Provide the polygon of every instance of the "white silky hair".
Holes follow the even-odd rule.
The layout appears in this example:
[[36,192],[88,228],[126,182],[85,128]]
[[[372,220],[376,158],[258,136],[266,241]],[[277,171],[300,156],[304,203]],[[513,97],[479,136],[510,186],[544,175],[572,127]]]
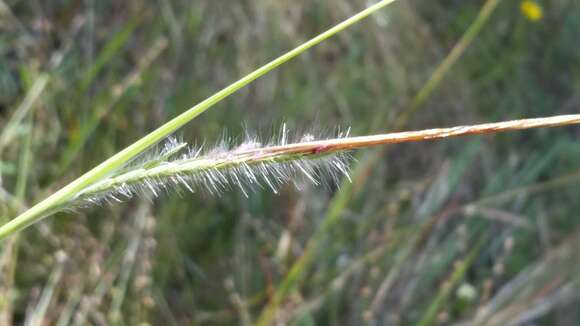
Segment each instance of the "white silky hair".
[[236,160],[237,154],[249,150],[254,150],[293,143],[309,142],[323,139],[348,137],[350,129],[335,133],[336,137],[316,137],[311,133],[290,135],[284,123],[280,133],[266,142],[259,141],[259,137],[247,133],[244,141],[236,143],[230,138],[225,136],[212,147],[190,145],[178,138],[172,137],[136,159],[116,173],[86,188],[76,196],[75,203],[81,206],[125,201],[136,196],[157,197],[164,193],[174,192],[182,196],[186,192],[194,193],[200,191],[214,196],[237,187],[247,198],[252,190],[267,189],[277,194],[282,185],[291,183],[298,187],[305,180],[316,185],[339,185],[341,177],[349,178],[349,167],[352,157],[347,151],[327,154],[282,154],[263,160]]

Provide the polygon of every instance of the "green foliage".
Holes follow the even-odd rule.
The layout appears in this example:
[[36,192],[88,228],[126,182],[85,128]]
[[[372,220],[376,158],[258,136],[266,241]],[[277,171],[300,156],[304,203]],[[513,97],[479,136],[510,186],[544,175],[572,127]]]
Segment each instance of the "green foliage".
[[[278,195],[259,189],[246,198],[241,191],[232,190],[218,197],[193,194],[162,196],[162,200],[137,199],[127,203],[60,214],[1,244],[0,325],[40,320],[48,324],[225,324],[252,323],[277,319],[293,324],[444,324],[460,322],[507,324],[511,322],[556,324],[577,323],[578,231],[580,148],[575,127],[431,143],[404,144],[358,154],[352,180],[337,187],[283,187]],[[5,222],[113,154],[249,71],[359,11],[366,1],[151,1],[0,1],[0,135],[10,134],[0,153],[0,216]],[[284,122],[292,129],[352,127],[354,135],[391,131],[453,48],[479,16],[482,3],[455,1],[401,1],[256,81],[183,128],[180,135],[188,142],[212,143],[225,133],[243,134],[244,122],[249,130],[267,130]],[[462,54],[399,129],[415,129],[577,112],[580,5],[575,1],[547,0],[536,2],[545,10],[543,19],[533,23],[520,13],[520,1],[501,1]]]

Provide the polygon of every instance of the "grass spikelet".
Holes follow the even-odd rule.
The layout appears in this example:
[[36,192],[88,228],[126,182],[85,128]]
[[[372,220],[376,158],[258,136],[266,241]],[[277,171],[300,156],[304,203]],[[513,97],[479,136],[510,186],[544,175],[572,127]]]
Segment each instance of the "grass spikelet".
[[[94,204],[105,202],[116,202],[149,193],[155,197],[172,190],[181,193],[185,190],[192,192],[200,191],[215,195],[232,188],[238,188],[245,196],[249,196],[249,191],[257,188],[267,188],[276,194],[281,185],[291,182],[298,186],[298,180],[304,179],[316,185],[326,182],[337,183],[342,176],[348,177],[348,168],[350,157],[347,151],[341,151],[326,153],[311,151],[285,153],[273,150],[279,148],[303,143],[330,140],[317,138],[310,134],[304,134],[294,142],[290,141],[291,137],[284,123],[280,135],[274,137],[268,142],[260,142],[256,136],[248,136],[243,142],[232,146],[232,140],[225,137],[214,147],[203,152],[203,147],[190,146],[171,137],[159,149],[145,155],[116,174],[88,187],[77,196],[73,201]],[[339,133],[335,141],[347,136],[347,133]]]

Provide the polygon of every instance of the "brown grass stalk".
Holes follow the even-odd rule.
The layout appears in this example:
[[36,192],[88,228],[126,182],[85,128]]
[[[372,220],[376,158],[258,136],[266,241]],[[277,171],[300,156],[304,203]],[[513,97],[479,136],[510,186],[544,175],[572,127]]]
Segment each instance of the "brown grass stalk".
[[536,128],[545,128],[562,126],[580,124],[580,114],[571,114],[548,117],[524,119],[482,124],[430,129],[415,131],[396,132],[383,134],[312,141],[262,148],[255,150],[248,150],[248,154],[253,151],[257,151],[261,154],[268,153],[273,155],[286,154],[322,154],[369,147],[380,145],[422,141],[448,138],[460,136],[487,134]]

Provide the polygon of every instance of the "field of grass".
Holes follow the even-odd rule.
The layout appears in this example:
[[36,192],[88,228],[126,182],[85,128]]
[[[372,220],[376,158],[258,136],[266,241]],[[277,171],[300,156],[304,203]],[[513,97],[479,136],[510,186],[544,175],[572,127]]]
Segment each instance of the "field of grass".
[[[227,325],[231,324],[348,325],[511,325],[572,325],[580,322],[580,217],[580,128],[571,126],[396,145],[353,151],[350,176],[316,185],[303,178],[274,192],[266,187],[227,190],[217,195],[207,191],[167,191],[154,198],[147,192],[128,200],[63,211],[0,242],[0,325]],[[128,0],[0,0],[0,225],[8,221],[160,125],[263,64],[369,6],[373,1],[355,0],[244,1]],[[340,129],[359,135],[578,113],[580,105],[580,2],[572,0],[451,0],[429,1],[400,0],[297,57],[220,103],[179,130],[176,137],[209,150],[223,139],[242,141],[246,133],[279,138],[285,128],[296,134],[336,135]]]

